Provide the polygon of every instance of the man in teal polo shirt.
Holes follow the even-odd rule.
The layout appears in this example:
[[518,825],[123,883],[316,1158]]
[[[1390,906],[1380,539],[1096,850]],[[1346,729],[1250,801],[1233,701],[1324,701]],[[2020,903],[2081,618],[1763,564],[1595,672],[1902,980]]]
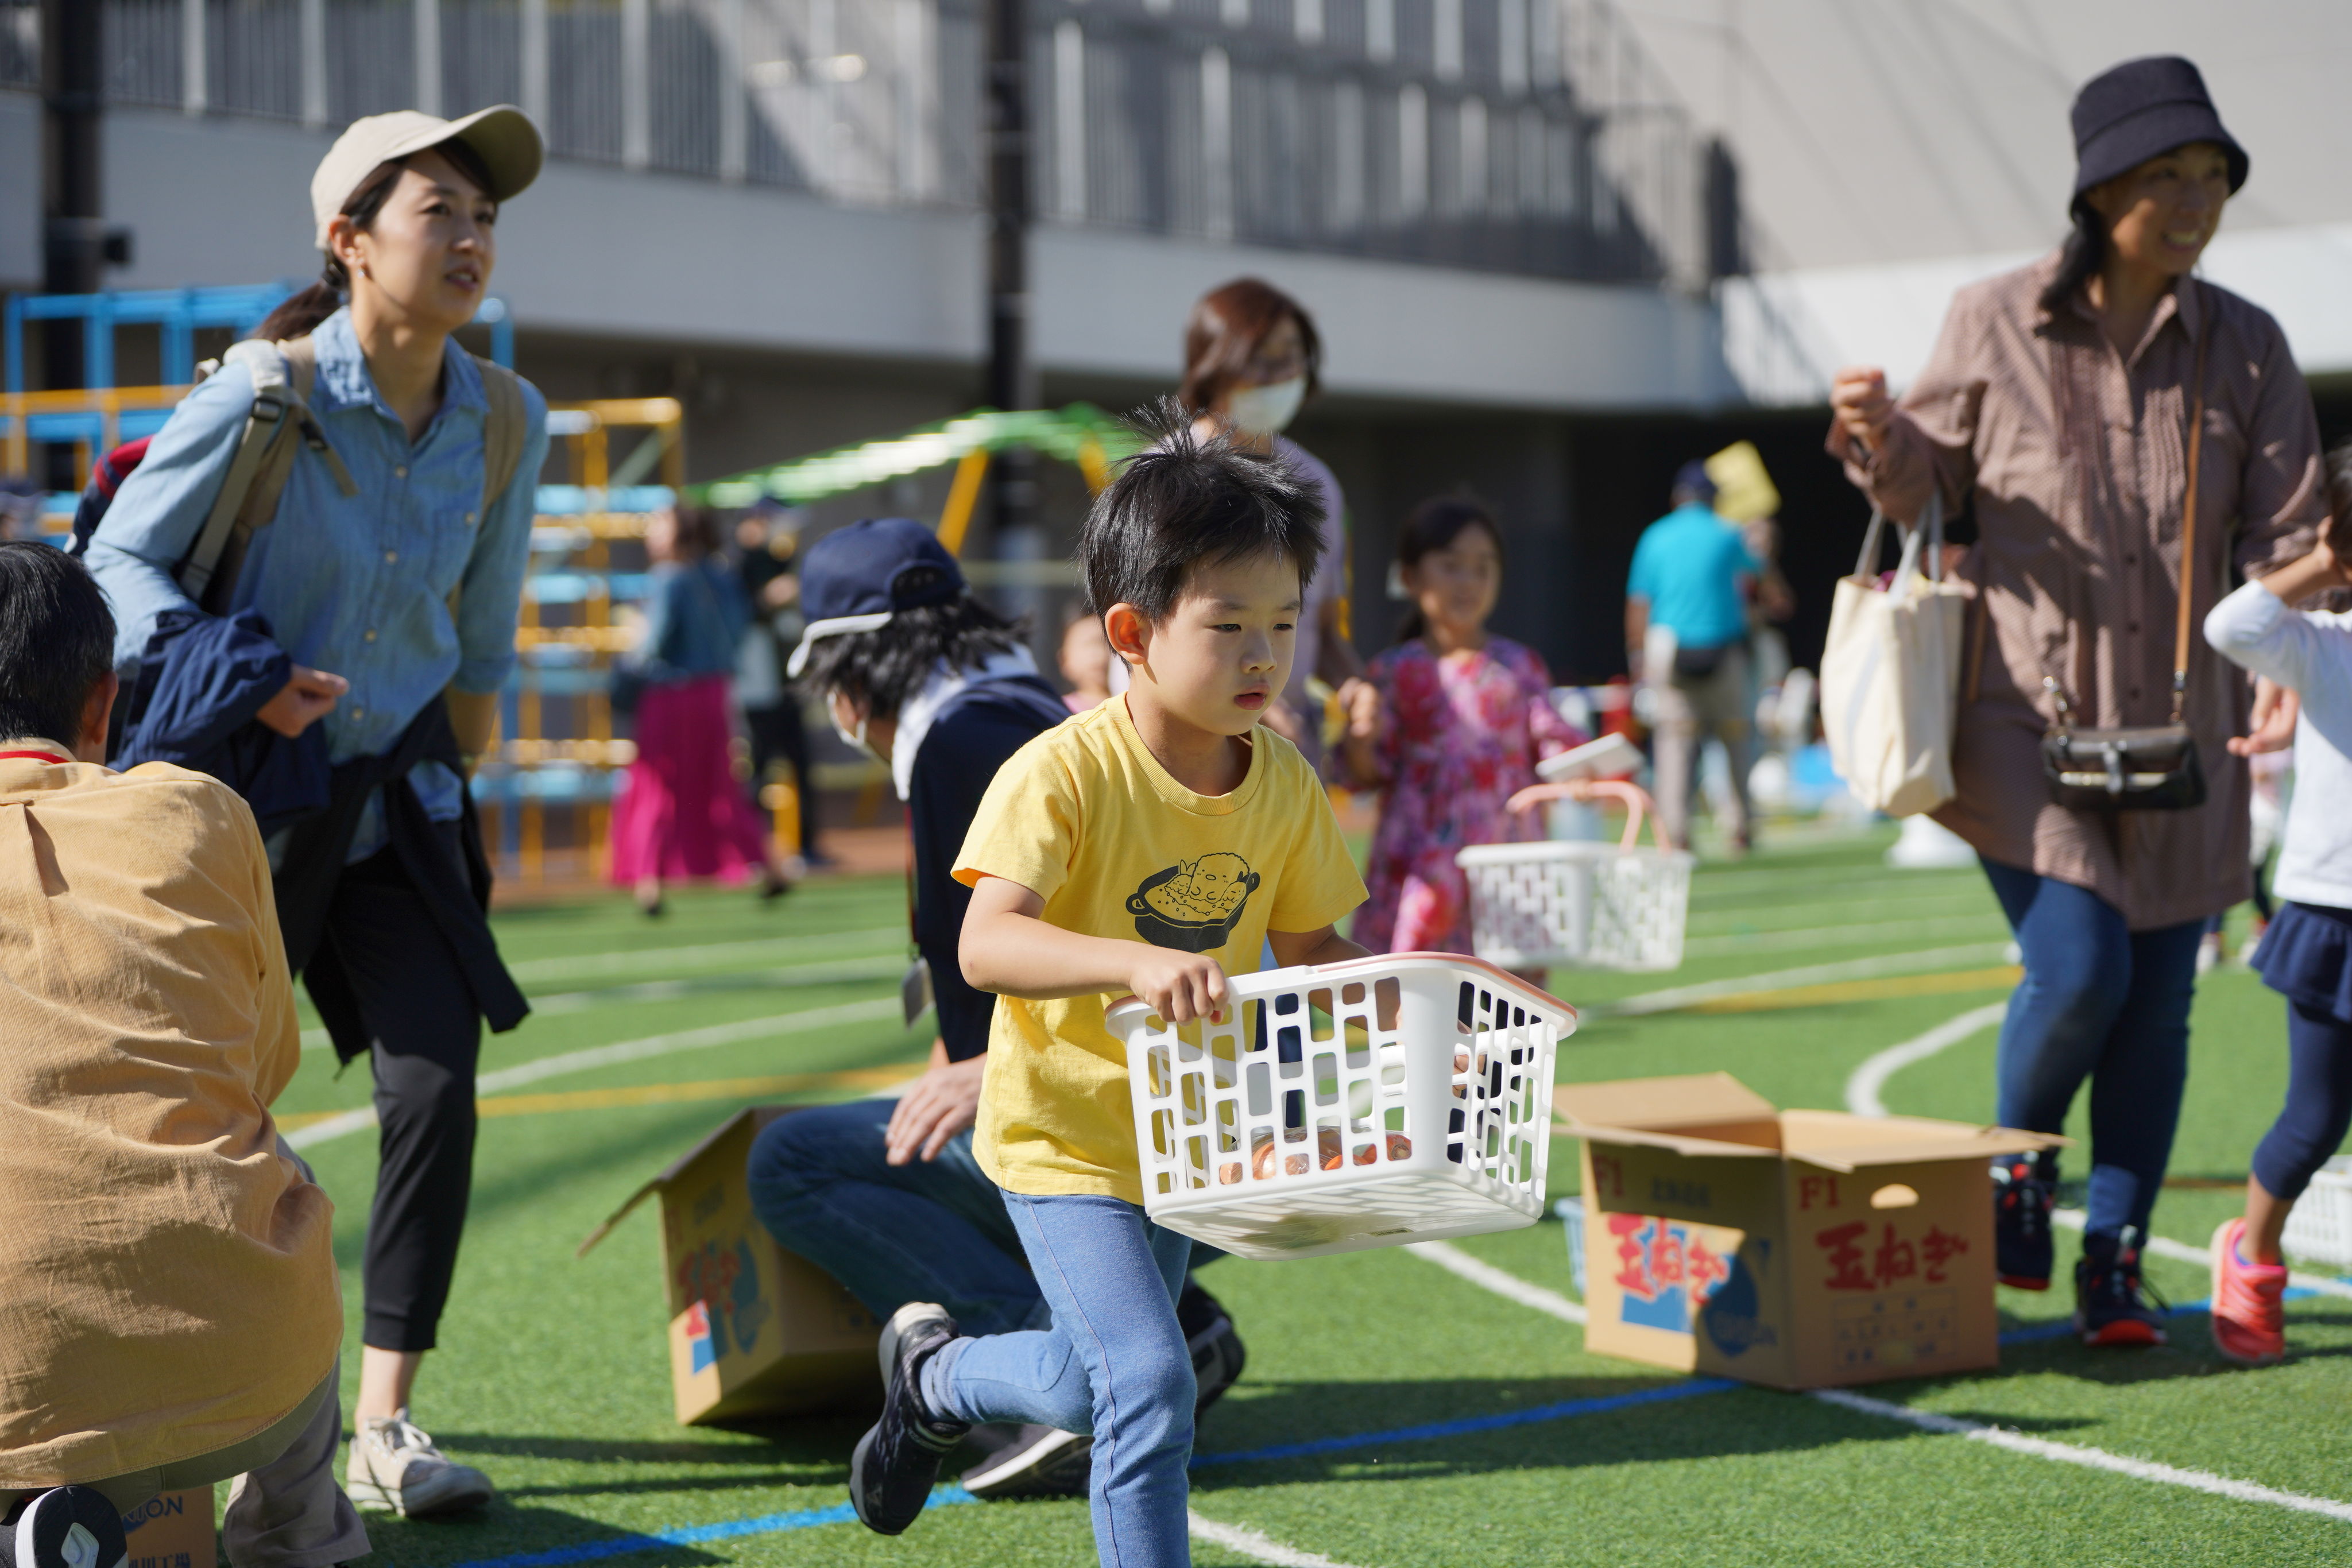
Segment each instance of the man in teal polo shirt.
[[1724,825],[1734,851],[1744,852],[1751,842],[1747,788],[1753,706],[1746,602],[1761,570],[1737,530],[1711,509],[1717,490],[1701,463],[1693,460],[1678,471],[1672,494],[1673,510],[1646,528],[1635,549],[1627,588],[1626,632],[1629,661],[1651,693],[1655,796],[1662,826],[1676,844],[1687,844],[1692,781],[1699,748],[1710,736],[1723,740],[1729,765],[1732,800]]

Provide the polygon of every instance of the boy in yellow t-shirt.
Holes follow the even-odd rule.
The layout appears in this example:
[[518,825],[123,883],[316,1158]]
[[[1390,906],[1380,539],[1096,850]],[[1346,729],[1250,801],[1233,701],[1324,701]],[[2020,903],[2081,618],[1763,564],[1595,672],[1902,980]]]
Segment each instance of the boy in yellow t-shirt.
[[1266,944],[1282,965],[1327,963],[1364,954],[1332,927],[1365,896],[1320,785],[1297,750],[1258,723],[1286,679],[1304,589],[1322,549],[1320,502],[1286,465],[1172,424],[1156,447],[1135,458],[1098,498],[1079,543],[1090,599],[1132,681],[1127,693],[1038,737],[1003,765],[974,819],[955,873],[974,887],[960,947],[966,977],[998,997],[974,1144],[977,1160],[998,1185],[1055,1319],[1049,1330],[962,1339],[939,1306],[910,1303],[886,1330],[887,1407],[852,1458],[852,1500],[869,1527],[897,1534],[921,1511],[942,1455],[975,1422],[1027,1422],[1094,1434],[1090,1499],[1100,1560],[1121,1568],[1165,1568],[1188,1562],[1185,1471],[1192,1438],[1193,1371],[1174,1307],[1192,1244],[1145,1218],[1123,1048],[1107,1031],[1106,1005],[1132,992],[1171,1022],[1184,1023],[1230,1006],[1226,974],[1255,970]]

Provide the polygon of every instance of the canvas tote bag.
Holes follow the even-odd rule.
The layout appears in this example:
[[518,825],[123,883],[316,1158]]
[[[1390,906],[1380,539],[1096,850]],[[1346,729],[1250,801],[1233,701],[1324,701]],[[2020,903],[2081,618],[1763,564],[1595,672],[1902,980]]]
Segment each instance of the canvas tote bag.
[[1958,690],[1962,662],[1967,595],[1961,586],[1942,580],[1942,500],[1933,493],[1916,526],[1902,526],[1903,551],[1890,586],[1881,589],[1874,571],[1885,517],[1874,507],[1854,573],[1838,581],[1821,671],[1822,716],[1833,767],[1859,800],[1873,809],[1898,818],[1927,812],[1948,801],[1955,792],[1950,759]]

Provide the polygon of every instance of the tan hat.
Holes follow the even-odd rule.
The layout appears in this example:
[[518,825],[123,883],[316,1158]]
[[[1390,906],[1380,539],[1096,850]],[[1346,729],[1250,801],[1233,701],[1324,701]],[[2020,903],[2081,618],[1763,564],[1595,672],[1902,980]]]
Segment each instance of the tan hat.
[[538,129],[520,109],[502,104],[451,120],[415,110],[401,110],[355,120],[334,142],[314,173],[310,190],[319,249],[328,249],[330,226],[358,186],[380,165],[453,141],[463,141],[481,162],[492,184],[487,194],[502,203],[531,185],[542,166],[543,144]]

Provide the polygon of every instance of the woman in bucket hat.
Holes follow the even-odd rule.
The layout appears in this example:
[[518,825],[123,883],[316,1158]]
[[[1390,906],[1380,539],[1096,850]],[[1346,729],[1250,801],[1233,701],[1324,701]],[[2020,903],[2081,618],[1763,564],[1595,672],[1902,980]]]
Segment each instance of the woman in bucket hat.
[[[332,769],[310,812],[270,838],[277,904],[288,947],[343,1059],[370,1056],[382,1155],[365,1251],[362,1372],[345,1488],[361,1506],[425,1515],[479,1506],[493,1491],[479,1470],[447,1460],[407,1417],[410,1391],[446,1302],[468,1203],[480,1026],[511,1029],[529,1009],[500,962],[484,916],[489,875],[464,780],[494,728],[496,695],[511,667],[537,476],[546,452],[545,403],[525,382],[464,351],[452,335],[473,318],[490,285],[499,208],[537,177],[540,133],[519,110],[500,106],[452,120],[408,110],[355,120],[328,150],[310,187],[322,278],[285,304],[175,411],[93,536],[88,560],[119,615],[116,664],[127,675],[178,639],[236,628],[278,656],[273,681],[232,713],[264,747],[315,751],[316,770]],[[240,459],[251,421],[294,427],[278,449],[278,499]],[[237,528],[225,549],[207,523],[226,496]]]
[[[2091,1152],[2083,1260],[2076,1266],[2077,1328],[2092,1345],[2160,1343],[2160,1318],[2143,1301],[2138,1258],[2168,1162],[2186,1080],[2196,955],[2205,920],[2247,897],[2248,772],[2226,746],[2248,723],[2247,684],[2185,629],[2219,600],[2231,570],[2259,577],[2310,552],[2326,511],[2315,410],[2278,324],[2259,308],[2192,275],[2250,165],[2189,60],[2167,56],[2124,62],[2083,87],[2072,111],[2078,162],[2067,241],[2052,256],[1958,293],[1927,367],[1896,403],[1875,367],[1838,372],[1829,446],[1854,484],[1891,517],[1916,517],[1933,490],[1949,513],[1971,505],[1980,535],[1961,572],[1974,589],[1952,756],[1958,792],[1935,816],[1976,848],[2021,948],[2025,976],[2011,999],[1999,1045],[1999,1120],[2054,1134],[2085,1078],[2091,1080]],[[2178,809],[2078,810],[2054,798],[2040,748],[2056,727],[2159,727],[2185,723],[2208,784],[2202,802]],[[2055,1153],[1996,1170],[1998,1271],[2012,1286],[2048,1288]]]

